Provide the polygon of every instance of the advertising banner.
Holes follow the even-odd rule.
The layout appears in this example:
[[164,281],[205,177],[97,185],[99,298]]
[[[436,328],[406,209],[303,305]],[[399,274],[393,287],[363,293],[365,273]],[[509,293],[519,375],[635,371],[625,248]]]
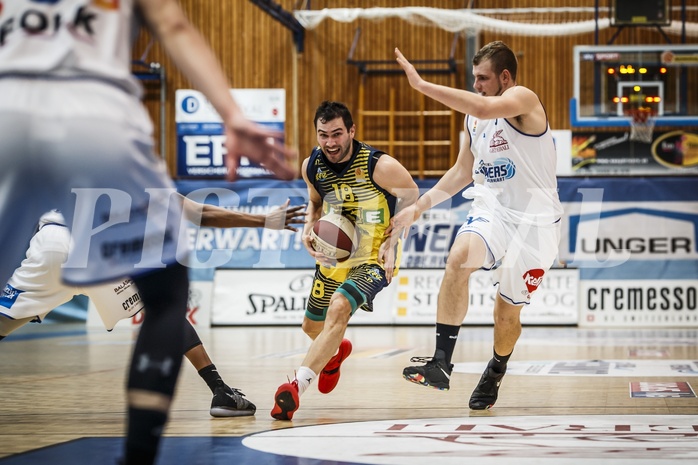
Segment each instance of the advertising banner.
[[[559,178],[559,195],[565,211],[562,222],[558,269],[564,267],[577,269],[581,291],[578,303],[584,325],[633,324],[632,316],[636,309],[626,306],[615,310],[616,302],[609,300],[607,282],[626,281],[623,286],[613,288],[611,297],[621,299],[632,286],[662,288],[666,280],[672,296],[676,296],[674,281],[698,283],[698,179],[689,176],[679,177],[666,176],[637,178]],[[253,228],[218,229],[191,227],[189,234],[196,258],[192,266],[201,269],[233,269],[256,270],[312,269],[315,264],[302,245],[300,232],[276,231]],[[427,270],[435,276],[442,273],[448,253],[459,227],[466,219],[470,203],[459,194],[426,212],[413,226],[403,242],[403,255],[400,278],[409,278],[411,270]],[[230,184],[222,181],[179,181],[178,189],[198,201],[205,201],[251,213],[265,213],[290,198],[292,205],[305,204],[307,192],[303,181],[284,182],[267,180],[245,180]],[[414,287],[397,293],[410,304],[391,307],[396,322],[409,312],[411,321],[432,321],[434,316],[428,313],[439,286],[434,284],[429,292],[417,293]],[[586,317],[600,312],[592,307],[596,295],[604,295],[604,309],[614,307],[613,318]],[[670,305],[684,305],[687,312],[691,311],[691,294],[682,287],[681,300],[671,297]],[[653,319],[658,324],[698,325],[694,319],[673,318]],[[419,189],[424,191],[434,185],[435,180],[418,181]],[[482,286],[473,296],[484,296],[486,286]],[[647,298],[642,301],[642,311],[649,311]],[[472,309],[469,319],[473,323],[477,311]],[[566,281],[560,289],[568,289]],[[475,310],[478,302],[470,302]],[[561,301],[569,297],[558,296]]]
[[[196,269],[218,269],[222,268],[249,269],[263,268],[267,269],[312,268],[315,263],[303,246],[301,240],[302,224],[297,232],[257,228],[218,228],[190,226],[187,232],[191,248],[194,252],[189,267]],[[303,181],[253,180],[239,180],[234,183],[222,181],[177,181],[178,192],[195,201],[213,204],[241,212],[253,214],[266,214],[290,199],[292,205],[303,205],[307,203],[307,189]]]
[[[208,100],[198,91],[186,89],[178,89],[175,94],[176,107],[175,112],[177,147],[177,177],[225,178],[226,173],[225,161],[224,132],[220,117]],[[285,89],[231,89],[231,93],[247,118],[264,126],[283,132],[285,128]],[[251,162],[242,156],[237,173],[239,178],[274,177],[269,171],[257,164]]]
[[661,175],[698,173],[698,133],[694,131],[680,130],[660,132],[654,132],[652,143],[637,142],[630,139],[630,129],[622,131],[603,132],[599,131],[574,131],[572,138],[572,172],[576,175],[625,175],[654,174]]
[[698,296],[697,279],[689,280],[589,280],[581,282],[580,291],[580,326],[643,326],[648,327],[667,326],[698,327]]
[[[533,296],[530,304],[524,307],[521,313],[522,324],[578,324],[578,269],[551,269],[545,275],[542,283]],[[436,306],[438,293],[445,270],[419,270],[410,269],[401,271],[397,281],[397,299],[393,304],[395,318],[392,324],[434,324],[436,320]],[[477,271],[470,277],[468,312],[463,324],[470,325],[493,324],[493,307],[497,289],[494,285],[491,273],[484,271]]]
[[[472,201],[464,198],[460,194],[425,212],[412,226],[406,238],[403,238],[402,268],[444,268],[448,254],[459,228],[466,220]],[[428,189],[424,187],[425,182],[419,182],[420,190],[422,193]]]
[[[304,270],[217,270],[214,280],[214,301],[212,319],[213,325],[270,324],[301,324],[313,280],[314,269]],[[402,270],[390,285],[379,293],[374,301],[374,313],[369,313],[359,310],[351,319],[351,324],[435,324],[437,296],[444,270]],[[522,323],[527,324],[577,324],[578,316],[577,294],[578,290],[578,270],[554,269],[547,272],[542,284],[522,313]],[[476,271],[470,280],[470,302],[465,324],[493,324],[492,310],[496,292],[489,273]]]
[[562,224],[562,237],[560,249],[560,259],[568,265],[583,268],[582,279],[604,272],[604,279],[611,273],[621,278],[629,270],[636,279],[638,270],[647,278],[670,278],[681,275],[672,270],[681,268],[685,277],[698,278],[698,244],[697,240],[698,224],[698,180],[693,177],[659,177],[628,179],[582,179],[571,182],[560,182],[560,196],[565,212]]
[[[566,360],[538,360],[512,361],[507,364],[507,374],[519,376],[536,376],[555,377],[559,376],[590,377],[669,377],[673,378],[693,377],[698,376],[698,362],[684,359],[654,360],[636,360],[620,359]],[[483,364],[478,362],[463,362],[455,364],[454,371],[459,373],[478,374],[482,371]]]
[[569,266],[580,268],[580,326],[671,326],[698,327],[698,312],[696,308],[696,286],[698,282],[698,180],[694,177],[657,177],[651,178],[578,179],[575,183],[560,182],[560,194],[565,209],[559,258]]
[[[225,229],[191,226],[188,231],[190,245],[195,251],[192,268],[231,268],[235,269],[266,268],[276,269],[295,268],[312,268],[315,264],[303,246],[301,240],[301,232],[280,231],[257,228],[239,228]],[[206,202],[243,212],[265,214],[275,207],[283,204],[287,199],[291,199],[291,205],[301,205],[307,203],[307,189],[303,181],[242,180],[234,183],[222,181],[177,181],[177,187],[179,192],[197,202]],[[465,221],[471,201],[457,195],[428,211],[412,227],[407,238],[403,240],[402,268],[439,268],[444,266],[447,255],[459,226]],[[419,181],[420,190],[424,192],[437,181]]]
[[[583,268],[582,279],[598,273],[600,269],[622,272],[624,263],[633,260],[632,269],[649,262],[648,278],[665,278],[677,267],[697,278],[698,243],[695,238],[698,227],[698,180],[694,177],[650,177],[644,178],[561,178],[558,183],[560,196],[565,212],[561,222],[562,232],[559,254],[561,261],[569,266]],[[259,228],[240,228],[224,229],[191,227],[189,233],[190,243],[196,251],[195,268],[312,268],[314,263],[301,244],[301,232],[266,230]],[[211,203],[243,212],[264,214],[290,199],[293,206],[307,203],[307,191],[302,181],[241,180],[235,183],[220,181],[178,181],[177,186],[180,192],[196,201]],[[457,195],[425,213],[413,226],[403,242],[402,268],[443,268],[448,253],[459,227],[466,219],[471,202]],[[418,181],[422,193],[433,185],[434,180]],[[669,261],[658,268],[655,261]]]
[[[314,269],[299,270],[217,270],[214,279],[214,302],[212,316],[212,325],[256,325],[263,324],[300,325],[303,319],[308,297],[312,288]],[[358,309],[349,324],[389,324],[392,320],[391,308],[395,292],[395,285],[382,289],[374,300],[374,312],[368,312]]]

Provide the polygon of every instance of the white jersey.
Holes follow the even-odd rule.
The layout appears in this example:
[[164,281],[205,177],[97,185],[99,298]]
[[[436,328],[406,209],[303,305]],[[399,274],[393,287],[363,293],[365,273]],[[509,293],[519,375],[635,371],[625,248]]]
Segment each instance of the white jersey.
[[134,95],[141,95],[141,86],[131,73],[131,58],[132,32],[135,25],[133,0],[12,0],[2,2],[0,10],[0,77],[10,75],[40,75],[44,78],[89,78],[103,80],[113,83]]
[[[525,134],[516,129],[506,119],[480,120],[467,115],[466,125],[471,141],[470,146],[475,159],[473,169],[475,178],[484,176],[486,188],[498,201],[497,209],[501,211],[507,220],[519,223],[530,223],[542,226],[552,224],[560,218],[563,212],[557,192],[556,165],[556,151],[550,128],[538,135]],[[476,190],[470,194],[479,195]]]
[[0,295],[0,314],[13,320],[31,318],[40,323],[50,311],[67,302],[77,295],[86,295],[91,299],[107,330],[112,330],[119,320],[129,318],[145,308],[135,283],[129,278],[96,286],[84,287],[65,285],[61,280],[61,267],[68,256],[70,245],[70,235],[62,214],[54,210],[43,215],[39,221],[38,230],[31,240],[25,258],[13,274]]

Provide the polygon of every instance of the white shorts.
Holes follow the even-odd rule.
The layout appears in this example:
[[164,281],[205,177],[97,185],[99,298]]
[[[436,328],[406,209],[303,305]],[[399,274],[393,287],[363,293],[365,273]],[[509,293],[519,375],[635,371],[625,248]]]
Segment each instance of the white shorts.
[[50,311],[67,302],[77,295],[86,295],[92,300],[107,330],[112,330],[119,320],[131,317],[144,308],[135,284],[129,279],[95,286],[79,287],[66,285],[61,280],[61,266],[67,258],[70,244],[70,234],[65,226],[50,224],[42,227],[32,238],[25,259],[9,280],[0,298],[0,314],[12,319],[33,318],[40,323]]
[[65,80],[0,78],[0,219],[0,242],[5,249],[5,260],[0,262],[0,282],[5,282],[20,263],[26,242],[41,214],[54,208],[62,211],[72,231],[74,246],[63,270],[63,281],[78,285],[111,281],[126,276],[135,276],[177,262],[184,263],[188,254],[179,201],[174,198],[175,187],[162,160],[153,152],[152,127],[148,114],[138,99],[109,84],[87,80]]
[[484,240],[487,250],[487,257],[482,269],[493,270],[495,284],[499,284],[498,292],[503,299],[514,305],[529,304],[532,295],[541,283],[545,272],[549,270],[557,256],[560,237],[560,221],[545,227],[523,224],[515,224],[503,221],[488,210],[477,205],[474,201],[466,221],[460,228],[457,235],[468,233],[478,234]]

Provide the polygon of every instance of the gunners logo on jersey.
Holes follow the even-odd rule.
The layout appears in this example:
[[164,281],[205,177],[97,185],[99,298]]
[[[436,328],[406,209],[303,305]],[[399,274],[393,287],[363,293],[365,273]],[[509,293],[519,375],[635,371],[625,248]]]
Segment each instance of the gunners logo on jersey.
[[486,163],[481,159],[476,172],[477,173],[482,173],[486,178],[488,182],[501,182],[513,178],[516,172],[516,167],[511,159],[504,157],[499,157],[491,163]]
[[363,168],[357,167],[355,170],[355,176],[356,182],[357,182],[361,183],[366,182],[366,178],[365,174],[362,169]]

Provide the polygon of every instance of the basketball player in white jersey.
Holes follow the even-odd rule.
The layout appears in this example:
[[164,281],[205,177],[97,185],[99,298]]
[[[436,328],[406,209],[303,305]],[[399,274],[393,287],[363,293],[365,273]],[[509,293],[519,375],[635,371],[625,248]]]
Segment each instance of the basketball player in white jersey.
[[516,84],[517,62],[515,55],[504,43],[497,41],[484,46],[473,58],[474,88],[478,94],[425,82],[399,50],[395,50],[397,60],[404,70],[412,87],[426,95],[466,115],[464,126],[467,136],[454,165],[417,203],[393,217],[392,228],[409,227],[423,212],[455,195],[471,183],[476,183],[462,194],[473,201],[467,220],[460,229],[449,254],[437,302],[436,347],[433,357],[416,357],[411,360],[425,365],[406,367],[402,374],[408,381],[448,391],[452,367],[451,360],[460,328],[468,309],[468,279],[476,269],[494,270],[494,282],[499,285],[494,307],[494,354],[470,398],[469,407],[476,410],[488,409],[495,403],[507,363],[521,332],[520,313],[540,284],[546,271],[552,266],[558,251],[560,220],[563,211],[557,195],[556,153],[545,110],[537,95],[529,89]]
[[[70,235],[62,215],[54,210],[43,215],[31,240],[22,264],[16,269],[0,295],[0,340],[30,322],[42,322],[51,311],[78,295],[86,295],[94,305],[107,330],[111,331],[119,320],[130,318],[143,309],[143,303],[135,285],[130,278],[100,285],[80,287],[67,285],[61,281],[61,266],[67,259],[70,247]],[[188,321],[185,325],[184,354],[213,393],[210,414],[215,417],[233,417],[254,415],[256,408],[239,389],[229,387],[223,380],[209,356],[193,326]],[[223,228],[242,227],[264,227],[270,229],[296,231],[292,224],[304,224],[303,205],[289,207],[289,201],[265,214],[250,214],[206,204],[199,204],[185,199],[185,212],[189,220],[202,226]]]
[[136,283],[147,312],[135,346],[127,384],[128,422],[124,464],[153,464],[170,407],[183,352],[183,335],[188,294],[187,250],[180,205],[170,197],[176,191],[162,160],[153,151],[152,124],[140,98],[142,89],[130,70],[132,30],[138,13],[172,59],[197,89],[201,90],[222,118],[226,137],[227,160],[234,166],[240,154],[265,165],[280,177],[291,178],[297,172],[280,157],[293,157],[291,151],[268,140],[281,135],[249,122],[231,97],[228,80],[207,44],[185,16],[176,0],[15,0],[2,2],[0,44],[0,219],[0,242],[3,248],[0,282],[6,283],[26,251],[26,242],[41,214],[55,207],[64,214],[75,244],[63,268],[63,281],[75,285],[89,285],[131,276]]

